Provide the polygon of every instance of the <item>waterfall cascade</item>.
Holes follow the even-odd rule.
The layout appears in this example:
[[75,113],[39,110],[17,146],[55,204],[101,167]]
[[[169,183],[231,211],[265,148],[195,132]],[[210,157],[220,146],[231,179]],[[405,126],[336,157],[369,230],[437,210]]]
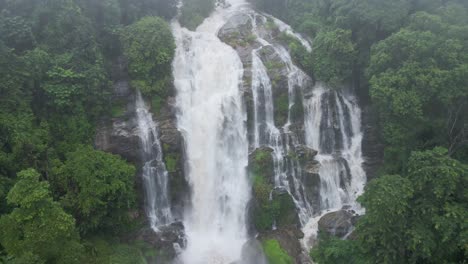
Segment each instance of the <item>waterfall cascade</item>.
[[[247,174],[248,152],[264,146],[272,150],[275,187],[285,190],[291,195],[297,208],[300,223],[306,236],[303,246],[308,247],[308,239],[316,234],[318,220],[323,213],[348,207],[357,210],[356,197],[362,192],[366,179],[362,165],[361,143],[362,139],[360,111],[355,98],[350,94],[329,89],[318,83],[314,85],[310,77],[294,64],[286,44],[276,40],[265,29],[266,20],[272,20],[279,30],[295,38],[310,51],[312,46],[308,41],[292,31],[288,25],[270,16],[256,13],[242,0],[228,0],[228,5],[220,7],[193,32],[181,27],[176,21],[172,25],[177,47],[173,68],[176,89],[177,125],[184,138],[187,169],[186,173],[191,189],[191,207],[186,209],[184,222],[187,239],[187,247],[178,258],[183,263],[230,263],[239,261],[243,245],[248,239],[246,214],[251,188]],[[233,17],[246,15],[250,18],[251,32],[255,40],[251,47],[248,60],[231,46],[221,41],[218,35],[221,28]],[[317,150],[319,186],[316,198],[310,195],[305,183],[311,175],[303,172],[303,165],[291,154],[305,148]],[[280,87],[270,73],[271,63],[265,55],[266,50],[277,58],[275,65],[285,77],[286,83]],[[287,97],[287,116],[283,122],[278,122],[275,117],[278,106],[275,98],[279,93]],[[252,97],[252,115],[248,115],[244,96],[248,88]],[[251,81],[246,88],[245,73],[249,69]],[[299,105],[303,114],[299,117],[293,112]],[[254,124],[248,129],[247,123]]]
[[192,192],[192,202],[186,213],[184,222],[187,238],[187,247],[180,257],[183,263],[203,264],[210,263],[230,263],[239,259],[243,244],[247,241],[246,218],[246,205],[250,198],[250,190],[246,170],[248,162],[248,145],[246,125],[246,114],[240,89],[243,70],[242,64],[236,52],[228,45],[220,41],[216,34],[218,29],[225,23],[229,13],[237,10],[242,1],[231,1],[231,7],[217,10],[194,32],[180,27],[177,23],[172,25],[177,44],[176,57],[173,63],[173,72],[177,91],[178,127],[185,139],[189,182]]
[[145,203],[146,212],[150,222],[151,228],[156,231],[158,226],[167,224],[172,221],[172,217],[168,193],[168,173],[164,164],[162,155],[163,155],[160,143],[157,129],[157,125],[153,120],[152,116],[142,97],[141,93],[137,90],[136,99],[136,115],[138,123],[138,133],[142,148],[142,159],[143,163],[142,170],[142,174],[143,184],[146,196]]

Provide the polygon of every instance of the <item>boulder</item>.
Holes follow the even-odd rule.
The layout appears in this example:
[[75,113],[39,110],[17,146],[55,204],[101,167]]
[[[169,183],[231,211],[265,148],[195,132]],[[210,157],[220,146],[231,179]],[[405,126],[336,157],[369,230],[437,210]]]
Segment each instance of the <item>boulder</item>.
[[293,199],[286,189],[282,187],[275,187],[272,192],[272,202],[273,206],[277,211],[274,216],[275,223],[277,228],[290,227],[300,227],[300,222],[297,209]]
[[351,212],[347,210],[341,210],[337,211],[328,213],[321,217],[318,223],[319,230],[326,232],[331,235],[341,238],[343,238],[350,233],[353,229],[357,219],[355,215]]
[[186,241],[184,229],[182,222],[177,222],[158,228],[160,229],[156,232],[152,229],[148,227],[141,229],[130,237],[130,241],[143,241],[151,245],[154,249],[158,251],[156,258],[151,261],[158,263],[167,264],[172,263],[172,260],[176,258],[176,257],[179,252],[180,248],[185,248],[186,244]]
[[302,239],[304,235],[301,230],[295,227],[290,227],[286,228],[281,228],[264,233],[260,234],[258,238],[261,242],[272,239],[277,240],[282,249],[290,256],[295,260],[295,263],[300,263],[299,259],[302,253],[303,253],[301,243],[300,245],[299,239]]
[[103,122],[98,126],[94,142],[95,147],[100,150],[121,156],[128,161],[135,164],[139,162],[141,150],[141,146],[137,131],[137,122],[127,114],[124,118],[115,118],[110,121],[110,124]]

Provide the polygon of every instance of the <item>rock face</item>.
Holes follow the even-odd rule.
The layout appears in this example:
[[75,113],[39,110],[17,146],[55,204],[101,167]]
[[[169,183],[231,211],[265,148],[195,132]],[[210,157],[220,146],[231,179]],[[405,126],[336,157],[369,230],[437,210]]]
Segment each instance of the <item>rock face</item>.
[[[253,196],[248,206],[250,223],[249,230],[252,235],[258,233],[260,242],[270,239],[276,239],[289,255],[298,263],[308,263],[308,254],[303,255],[299,240],[303,235],[300,230],[301,226],[298,209],[295,201],[310,203],[313,210],[320,208],[319,202],[319,196],[320,179],[318,173],[319,163],[314,159],[317,152],[305,146],[303,94],[303,90],[310,90],[313,85],[312,81],[304,80],[303,87],[295,86],[291,88],[291,65],[287,64],[284,55],[289,46],[281,43],[279,36],[281,32],[274,22],[266,17],[258,14],[251,13],[233,16],[220,30],[218,34],[221,40],[236,50],[244,66],[244,76],[243,85],[244,101],[247,109],[248,127],[250,142],[257,136],[260,147],[251,144],[248,169],[253,185]],[[273,116],[274,125],[280,132],[279,138],[283,143],[283,157],[278,159],[278,146],[269,143],[268,137],[273,137],[277,135],[260,134],[256,135],[255,128],[259,126],[262,131],[272,124],[266,124],[265,118],[267,114]],[[271,91],[263,82],[259,88],[252,88],[253,76],[270,79]],[[287,176],[280,181],[288,181],[291,191],[285,187],[276,187],[279,174]],[[255,114],[253,97],[255,90],[257,98]],[[257,65],[255,69],[259,71],[254,76],[252,70],[253,62]],[[254,114],[261,117],[263,121],[255,121]],[[268,41],[272,45],[264,45],[264,40]],[[297,186],[297,179],[304,186]],[[264,70],[258,66],[263,63]],[[308,202],[302,201],[307,198]],[[273,110],[263,110],[267,108]]]
[[[166,168],[169,174],[169,192],[171,196],[171,203],[173,215],[176,219],[182,219],[183,209],[185,205],[189,203],[189,195],[190,189],[184,173],[184,145],[182,136],[177,127],[175,105],[175,98],[171,96],[166,99],[158,112],[158,115],[154,117],[158,123],[160,141],[163,148],[163,152]],[[152,112],[156,112],[155,108]]]
[[340,210],[335,212],[331,212],[321,217],[318,223],[319,230],[323,231],[329,234],[340,238],[344,238],[347,235],[352,231],[357,220],[357,216],[355,216],[352,212],[345,210]]
[[181,222],[177,222],[171,224],[167,226],[160,227],[160,230],[157,232],[148,227],[140,230],[136,233],[131,235],[128,239],[134,241],[136,240],[145,242],[152,246],[158,253],[154,256],[147,259],[148,263],[155,263],[168,264],[172,263],[172,260],[177,256],[179,249],[185,247],[186,241],[183,224]]
[[273,230],[266,233],[263,233],[258,236],[259,241],[264,241],[273,239],[276,240],[284,251],[295,260],[295,263],[302,264],[300,257],[302,253],[302,248],[299,239],[302,239],[304,235],[298,228],[283,228],[281,229]]
[[127,63],[124,58],[120,58],[113,64],[112,77],[114,81],[113,90],[113,94],[111,98],[111,104],[119,107],[123,113],[119,116],[103,118],[97,128],[94,144],[96,148],[108,152],[119,155],[131,163],[137,164],[139,160],[140,147],[137,129],[137,122],[135,118],[134,103],[135,99],[133,91],[130,88],[127,72]]
[[382,143],[382,140],[379,135],[378,119],[377,115],[377,111],[373,110],[371,106],[367,106],[363,108],[362,115],[362,124],[364,135],[362,143],[362,150],[365,160],[363,164],[364,169],[365,169],[368,181],[376,177],[377,172],[383,162],[383,151],[384,147]]
[[[135,92],[130,88],[125,59],[121,58],[116,61],[113,67],[112,77],[114,81],[114,88],[110,103],[118,105],[121,110],[116,116],[103,118],[97,129],[94,143],[96,148],[108,152],[119,155],[139,168],[136,182],[139,205],[139,212],[133,214],[145,218],[144,206],[143,189],[141,177],[142,157],[141,143],[138,134],[138,125],[135,108]],[[152,106],[153,117],[158,125],[159,139],[163,149],[163,155],[169,175],[169,181],[172,211],[175,219],[180,219],[183,211],[183,207],[188,199],[188,184],[184,176],[183,138],[177,128],[173,95],[163,100],[158,109]],[[142,240],[152,245],[158,252],[157,256],[153,259],[148,260],[148,263],[171,263],[176,254],[176,248],[185,246],[184,228],[180,221],[161,228],[157,234],[150,227],[141,228],[127,240]]]

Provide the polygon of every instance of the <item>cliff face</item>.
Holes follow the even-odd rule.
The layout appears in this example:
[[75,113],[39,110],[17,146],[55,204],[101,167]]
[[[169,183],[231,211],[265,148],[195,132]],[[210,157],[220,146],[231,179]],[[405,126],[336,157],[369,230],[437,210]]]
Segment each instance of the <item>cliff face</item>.
[[[262,242],[274,239],[298,263],[309,263],[308,255],[301,250],[304,236],[301,230],[310,218],[319,217],[325,205],[321,192],[324,184],[320,174],[321,162],[317,156],[317,151],[311,148],[305,137],[305,115],[306,101],[315,96],[314,92],[315,82],[294,65],[289,55],[289,46],[281,36],[285,32],[272,19],[255,13],[235,15],[220,29],[218,35],[221,40],[235,49],[241,60],[244,68],[242,91],[247,113],[247,122],[250,154],[248,168],[249,176],[252,183],[252,198],[248,206],[249,221],[248,226],[252,237],[256,236]],[[141,153],[135,109],[135,92],[130,88],[125,59],[120,58],[114,65],[114,93],[111,101],[118,104],[121,109],[114,117],[104,118],[96,133],[95,145],[99,149],[120,155],[138,167],[142,167]],[[162,98],[157,105],[152,106],[153,119],[158,124],[159,140],[162,147],[163,157],[169,177],[169,190],[172,213],[176,222],[182,220],[184,210],[189,204],[190,189],[185,178],[185,164],[184,141],[177,127],[174,91],[166,98]],[[377,120],[369,106],[362,108],[362,129],[363,133],[362,148],[364,159],[363,166],[369,179],[374,177],[382,159],[382,149],[377,132]],[[174,242],[184,247],[183,224],[173,224],[157,234],[146,227],[133,234],[132,239],[141,239],[153,244],[156,248],[168,252],[168,256],[174,257],[176,253],[173,247]],[[319,227],[332,234],[345,238],[353,229],[356,217],[355,212],[343,207],[325,215],[317,222]],[[323,126],[338,135],[345,124],[338,124],[339,120],[335,116],[330,127]],[[346,172],[340,172],[341,187],[349,183],[350,169],[346,164]],[[331,92],[324,95],[330,103],[344,99]],[[331,105],[330,116],[339,115],[337,105]],[[145,215],[143,208],[144,196],[140,195],[140,217]],[[137,178],[138,195],[143,193],[141,177]],[[253,241],[248,242],[258,246],[258,242]],[[340,155],[331,151],[332,155]]]
[[[184,157],[182,137],[176,126],[176,121],[173,95],[163,99],[158,109],[152,109],[154,121],[158,124],[159,140],[163,149],[163,156],[169,176],[169,189],[171,208],[175,223],[161,229],[159,233],[155,233],[146,223],[142,228],[127,236],[125,240],[142,240],[152,245],[159,252],[157,259],[149,259],[149,261],[158,261],[158,263],[170,263],[175,256],[174,243],[184,245],[183,226],[180,221],[182,216],[184,206],[188,201],[189,188],[184,176]],[[113,64],[112,77],[114,90],[110,102],[117,108],[115,115],[111,117],[104,117],[97,128],[94,144],[97,149],[119,155],[138,168],[136,180],[136,190],[139,203],[138,213],[131,213],[136,221],[147,222],[145,210],[144,191],[142,179],[142,170],[143,162],[141,141],[139,135],[135,101],[137,93],[130,87],[125,58],[121,57]]]

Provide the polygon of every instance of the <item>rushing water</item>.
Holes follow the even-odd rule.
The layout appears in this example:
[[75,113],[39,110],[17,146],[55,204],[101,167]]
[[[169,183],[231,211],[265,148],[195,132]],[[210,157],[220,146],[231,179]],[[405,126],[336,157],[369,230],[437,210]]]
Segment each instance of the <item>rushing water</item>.
[[168,193],[168,173],[164,164],[162,155],[163,155],[157,130],[157,125],[153,120],[152,116],[145,103],[139,90],[136,96],[136,110],[139,136],[142,148],[142,162],[143,160],[142,174],[143,184],[146,196],[145,205],[146,212],[150,222],[152,229],[156,231],[158,226],[167,224],[171,222],[172,218]]
[[246,114],[240,90],[243,71],[243,66],[236,52],[229,46],[218,39],[217,31],[225,22],[231,12],[236,12],[242,2],[231,1],[232,7],[225,9],[217,9],[194,33],[173,23],[173,30],[177,43],[176,56],[172,67],[177,91],[178,127],[185,139],[189,183],[191,187],[192,202],[186,213],[185,224],[187,239],[187,247],[180,257],[183,263],[200,264],[230,263],[240,258],[242,246],[247,241],[246,218],[246,205],[250,198],[250,189],[246,171],[248,160],[248,145],[246,125]]
[[362,165],[363,161],[362,150],[361,111],[354,96],[345,94],[329,89],[324,88],[322,84],[318,83],[312,92],[311,96],[304,101],[306,114],[305,125],[306,143],[311,147],[318,150],[317,160],[321,163],[319,173],[321,181],[320,192],[320,212],[303,228],[307,236],[312,237],[316,236],[317,228],[317,222],[323,213],[339,210],[346,206],[361,214],[363,210],[355,200],[363,191],[366,180],[366,175]]
[[[248,239],[246,211],[251,189],[246,170],[249,151],[262,146],[269,146],[273,152],[275,186],[285,189],[291,194],[298,209],[300,221],[307,237],[315,236],[318,217],[331,210],[338,210],[345,206],[360,209],[354,200],[362,191],[366,178],[362,166],[361,143],[362,139],[360,110],[355,99],[352,95],[324,88],[320,83],[311,88],[312,79],[294,64],[286,46],[266,36],[260,24],[265,23],[268,16],[255,13],[243,0],[228,0],[228,7],[220,7],[193,32],[183,28],[175,21],[172,26],[177,46],[173,67],[176,91],[177,125],[184,138],[188,181],[191,188],[191,206],[187,208],[184,217],[187,245],[179,257],[180,262],[188,264],[228,264],[240,260],[242,247]],[[252,23],[252,32],[256,38],[257,44],[251,55],[252,82],[250,87],[253,99],[253,129],[250,143],[248,139],[246,110],[243,101],[242,82],[244,67],[237,52],[218,38],[218,31],[231,17],[241,13],[248,13]],[[270,48],[279,58],[286,73],[287,82],[286,93],[289,99],[289,112],[285,124],[280,127],[275,123],[274,98],[272,84],[267,68],[259,53],[266,47]],[[304,175],[300,163],[289,154],[304,145],[319,152],[316,158],[320,163],[320,201],[311,201],[304,186]],[[288,25],[270,16],[280,30],[298,39],[309,51],[312,47],[308,41],[292,31]],[[304,104],[304,120],[300,121],[302,129],[292,128],[294,122],[291,116],[291,109],[297,104]],[[156,210],[149,216],[159,220],[161,214]],[[148,201],[157,200],[148,192]]]

